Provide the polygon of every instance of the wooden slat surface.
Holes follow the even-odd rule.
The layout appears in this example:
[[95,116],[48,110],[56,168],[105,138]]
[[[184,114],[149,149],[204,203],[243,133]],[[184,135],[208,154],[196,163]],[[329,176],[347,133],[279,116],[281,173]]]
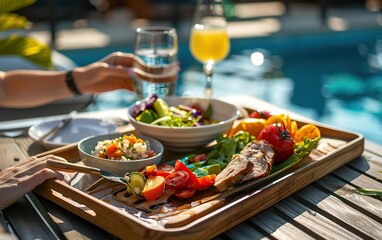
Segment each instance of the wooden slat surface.
[[381,173],[377,172],[382,170],[382,148],[374,143],[366,142],[364,154],[346,165],[278,203],[226,232],[221,235],[222,238],[227,237],[230,239],[257,239],[261,238],[278,239],[317,239],[321,238],[328,239],[382,239],[382,201],[373,197],[363,196],[353,192],[354,187],[362,187],[382,189]]
[[[333,222],[322,214],[317,211],[315,211],[295,197],[290,197],[279,203],[274,206],[277,210],[277,214],[287,216],[289,222],[291,222],[305,232],[309,232],[310,236],[316,239],[320,237],[326,238],[330,238],[335,235],[338,238],[345,238],[347,239],[356,238],[356,235],[355,235],[339,225]],[[309,228],[305,227],[309,225]]]

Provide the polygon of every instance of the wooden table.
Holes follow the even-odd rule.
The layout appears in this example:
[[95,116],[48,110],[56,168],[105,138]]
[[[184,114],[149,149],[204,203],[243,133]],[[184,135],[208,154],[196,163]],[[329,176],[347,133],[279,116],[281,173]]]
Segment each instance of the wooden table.
[[[382,146],[366,140],[364,154],[349,163],[334,171],[328,175],[257,214],[215,237],[215,239],[257,239],[261,238],[280,239],[316,239],[320,238],[339,239],[382,239],[382,200],[357,194],[352,190],[357,187],[378,189],[382,189]],[[22,239],[32,239],[36,238],[45,239],[114,239],[113,235],[82,219],[53,203],[34,194],[30,194],[2,212],[15,233]],[[43,150],[26,136],[15,138],[0,138],[0,157],[10,159],[14,157],[19,159],[27,155],[33,155]],[[233,103],[240,105],[249,103],[254,106],[258,106],[276,111],[286,111],[252,97],[234,96],[224,99]],[[302,117],[293,113],[288,113],[295,118]],[[123,110],[114,110],[118,116]],[[41,218],[35,209],[40,210]],[[5,227],[4,218],[0,216]]]

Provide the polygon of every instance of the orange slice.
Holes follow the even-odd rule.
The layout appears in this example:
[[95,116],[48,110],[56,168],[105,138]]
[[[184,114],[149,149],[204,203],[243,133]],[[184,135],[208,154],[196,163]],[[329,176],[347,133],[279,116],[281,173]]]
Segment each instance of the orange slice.
[[298,129],[298,130],[296,134],[295,141],[295,142],[299,142],[304,140],[304,137],[306,137],[310,139],[314,139],[318,137],[321,137],[321,133],[318,127],[312,124],[307,124]]
[[265,126],[265,120],[266,119],[245,118],[247,119],[243,119],[242,123],[244,124],[244,131],[245,131],[252,135],[257,137],[261,131]]
[[293,120],[292,119],[291,124],[290,131],[293,137],[296,138],[296,136],[298,129],[297,122]]
[[285,125],[283,117],[279,115],[272,115],[272,116],[268,118],[265,122],[265,126],[269,126],[275,124],[275,123],[282,124],[284,123]]
[[[266,126],[272,125],[276,123],[279,124],[283,125],[290,131],[292,131],[292,126],[292,121],[289,115],[285,114],[280,114],[278,115],[273,115],[266,120],[265,125]],[[293,127],[297,127],[295,126],[293,126]]]
[[265,119],[251,118],[247,118],[243,119],[234,125],[234,126],[227,134],[227,138],[231,138],[234,135],[240,131],[245,131],[252,135],[257,136],[260,132],[265,126]]
[[285,114],[280,114],[280,117],[283,119],[285,127],[289,130],[291,131],[291,119],[289,115]]
[[144,187],[142,191],[142,195],[149,201],[155,200],[159,198],[164,192],[165,188],[165,178],[162,176],[150,176],[147,180]]
[[244,123],[243,125],[242,121],[238,121],[240,122],[235,122],[233,127],[229,130],[227,134],[227,138],[231,138],[234,134],[240,131],[244,131]]

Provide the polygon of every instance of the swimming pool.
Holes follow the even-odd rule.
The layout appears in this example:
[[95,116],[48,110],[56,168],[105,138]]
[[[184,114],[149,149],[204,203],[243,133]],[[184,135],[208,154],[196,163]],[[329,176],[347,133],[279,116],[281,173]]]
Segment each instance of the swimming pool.
[[[252,95],[307,116],[324,123],[363,134],[367,139],[382,144],[382,28],[377,29],[360,30],[303,35],[278,36],[249,39],[237,39],[231,40],[231,51],[229,57],[217,65],[214,75],[214,96],[218,97],[242,93]],[[183,94],[203,95],[203,88],[204,78],[202,74],[202,66],[192,58],[188,50],[188,45],[186,41],[179,43],[179,58],[182,69],[177,91],[178,95]],[[106,54],[116,51],[127,51],[131,52],[131,48],[114,46],[110,48],[63,52],[79,65],[84,65],[101,58]],[[117,91],[99,96],[97,102],[89,107],[97,109],[126,106],[135,100],[135,95]]]

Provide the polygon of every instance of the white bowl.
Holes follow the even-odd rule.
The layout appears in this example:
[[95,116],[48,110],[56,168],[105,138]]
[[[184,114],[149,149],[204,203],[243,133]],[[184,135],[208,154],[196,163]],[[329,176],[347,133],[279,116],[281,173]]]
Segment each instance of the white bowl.
[[177,151],[182,152],[191,151],[208,144],[215,140],[219,135],[224,133],[230,129],[240,113],[237,107],[233,105],[223,101],[215,99],[211,99],[191,97],[167,97],[163,99],[168,103],[169,106],[176,106],[179,104],[187,105],[189,106],[196,103],[200,105],[205,110],[208,106],[209,102],[211,102],[213,110],[212,118],[217,120],[220,122],[212,124],[194,127],[170,127],[153,125],[137,121],[132,115],[133,110],[135,106],[145,100],[138,101],[130,106],[128,109],[128,115],[130,122],[135,128],[138,131],[147,136],[160,140],[165,147],[166,150]]
[[78,143],[78,149],[80,157],[84,164],[88,166],[94,167],[114,173],[118,175],[123,176],[128,172],[132,172],[140,170],[146,166],[154,164],[159,164],[163,156],[164,148],[162,144],[157,140],[150,137],[145,136],[138,134],[133,134],[142,139],[150,146],[148,147],[157,153],[157,155],[153,157],[139,160],[125,161],[121,161],[105,159],[95,156],[92,153],[99,141],[110,139],[114,139],[124,135],[123,133],[117,133],[115,134],[110,134],[98,136],[94,136],[83,139]]

